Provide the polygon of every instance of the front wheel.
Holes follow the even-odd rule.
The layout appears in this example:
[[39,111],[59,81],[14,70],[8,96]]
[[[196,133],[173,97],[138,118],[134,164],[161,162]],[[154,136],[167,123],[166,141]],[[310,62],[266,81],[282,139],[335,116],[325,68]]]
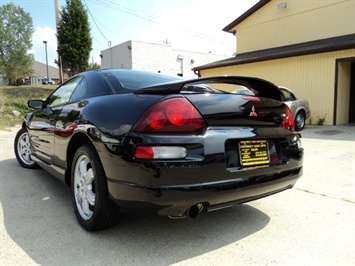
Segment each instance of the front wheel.
[[304,129],[305,125],[305,116],[303,112],[299,112],[296,114],[295,121],[295,129],[296,131],[300,131]]
[[18,132],[16,135],[14,143],[14,150],[17,160],[22,167],[32,169],[38,168],[38,166],[36,162],[32,161],[31,157],[30,159],[31,153],[31,148],[29,135],[26,127],[22,127]]
[[100,160],[94,148],[88,144],[84,144],[75,153],[71,171],[71,180],[72,196],[75,214],[81,226],[89,231],[93,231],[107,228],[115,224],[120,220],[121,216],[116,205],[109,199],[108,195],[107,180]]

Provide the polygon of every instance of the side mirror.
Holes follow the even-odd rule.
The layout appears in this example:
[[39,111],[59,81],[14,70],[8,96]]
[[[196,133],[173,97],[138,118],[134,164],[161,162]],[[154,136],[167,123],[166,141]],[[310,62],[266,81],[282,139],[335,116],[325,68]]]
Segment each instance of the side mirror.
[[29,108],[37,110],[42,110],[45,106],[44,102],[41,100],[29,100],[27,104]]

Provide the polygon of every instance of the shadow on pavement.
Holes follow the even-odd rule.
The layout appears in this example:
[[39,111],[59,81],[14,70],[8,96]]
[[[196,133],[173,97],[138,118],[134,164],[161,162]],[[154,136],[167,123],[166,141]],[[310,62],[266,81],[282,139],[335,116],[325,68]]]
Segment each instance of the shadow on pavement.
[[73,265],[84,265],[111,264],[120,265],[135,264],[168,265],[189,259],[220,248],[232,244],[234,252],[238,252],[238,241],[261,230],[269,223],[270,219],[266,214],[248,205],[241,205],[227,209],[209,213],[202,213],[196,220],[172,220],[166,217],[152,216],[134,216],[126,215],[119,225],[108,230],[92,233],[84,231],[76,221],[71,201],[70,189],[65,185],[42,170],[27,170],[20,167],[15,159],[0,161],[1,177],[0,175],[1,189],[0,198],[3,211],[5,230],[12,240],[38,264]]
[[350,125],[334,126],[325,126],[307,125],[303,131],[299,132],[302,136],[303,138],[322,139],[336,140],[351,141],[355,141],[355,124],[348,124]]

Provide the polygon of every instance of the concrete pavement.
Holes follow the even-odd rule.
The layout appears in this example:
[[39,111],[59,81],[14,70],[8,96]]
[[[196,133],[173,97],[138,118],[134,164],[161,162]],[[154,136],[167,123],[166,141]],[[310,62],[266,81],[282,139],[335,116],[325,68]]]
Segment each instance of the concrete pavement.
[[13,142],[17,128],[0,132],[0,265],[211,265],[355,265],[355,126],[308,126],[301,132],[305,151],[304,174],[293,189],[246,204],[223,210],[209,213],[204,213],[194,220],[173,220],[163,217],[143,217],[127,215],[119,225],[108,230],[92,233],[84,231],[78,224],[74,215],[69,190],[66,186],[41,170],[27,170],[19,166],[13,152]]

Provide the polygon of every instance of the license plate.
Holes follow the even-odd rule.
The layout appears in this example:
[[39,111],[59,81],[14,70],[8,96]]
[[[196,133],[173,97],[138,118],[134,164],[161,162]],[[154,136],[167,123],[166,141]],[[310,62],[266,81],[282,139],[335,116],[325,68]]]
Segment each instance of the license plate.
[[239,142],[240,160],[242,166],[255,166],[268,164],[270,163],[270,159],[268,143],[266,140],[243,140]]

